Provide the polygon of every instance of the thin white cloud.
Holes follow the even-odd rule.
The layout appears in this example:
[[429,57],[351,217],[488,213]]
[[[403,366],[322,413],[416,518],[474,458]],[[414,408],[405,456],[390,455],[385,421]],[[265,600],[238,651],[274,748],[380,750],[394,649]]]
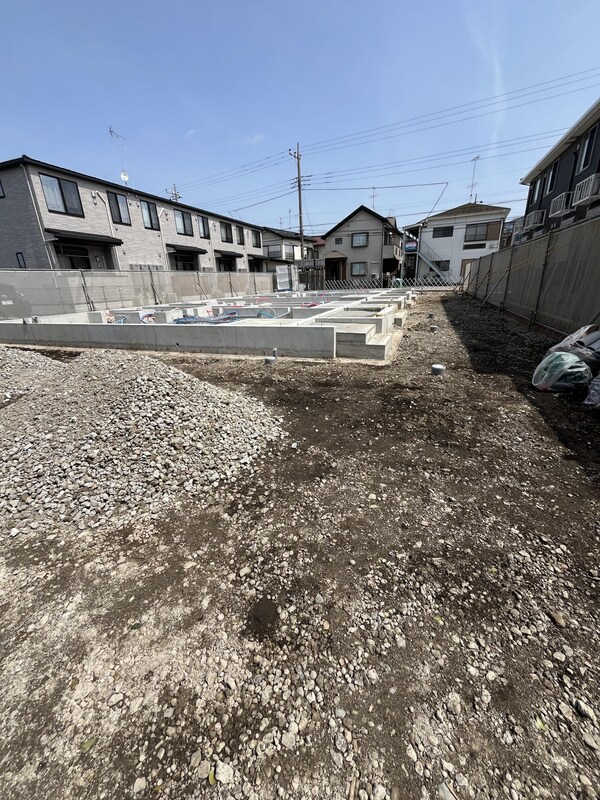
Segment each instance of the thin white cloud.
[[[501,62],[494,34],[501,24],[499,10],[492,5],[474,3],[469,0],[464,0],[461,4],[466,25],[466,30],[483,63],[487,67],[491,74],[493,95],[501,95],[505,93],[505,88]],[[499,139],[499,135],[505,119],[504,102],[498,107],[498,112],[491,117],[492,123],[491,141],[495,144]]]
[[186,139],[194,135],[197,131],[196,129],[190,129],[184,134],[182,138]]
[[247,138],[246,140],[248,144],[253,145],[257,144],[263,140],[264,136],[261,134],[256,133],[252,136]]

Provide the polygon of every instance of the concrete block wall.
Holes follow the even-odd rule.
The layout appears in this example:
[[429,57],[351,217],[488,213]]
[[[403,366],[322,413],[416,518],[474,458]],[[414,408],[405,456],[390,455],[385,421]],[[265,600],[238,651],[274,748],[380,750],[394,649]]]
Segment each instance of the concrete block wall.
[[259,326],[243,325],[201,325],[187,326],[166,324],[162,325],[131,324],[127,325],[94,325],[79,323],[50,323],[28,324],[13,322],[2,322],[0,326],[0,342],[4,344],[52,346],[109,348],[160,351],[171,351],[248,355],[269,355],[273,348],[277,348],[279,355],[304,358],[334,358],[336,354],[336,336],[334,327],[308,326],[303,328],[264,324]]

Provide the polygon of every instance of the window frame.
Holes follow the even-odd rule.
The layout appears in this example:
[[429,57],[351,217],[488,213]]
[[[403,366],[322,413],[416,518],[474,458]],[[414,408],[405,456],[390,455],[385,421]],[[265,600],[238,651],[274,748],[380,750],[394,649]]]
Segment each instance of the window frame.
[[596,141],[598,125],[595,125],[585,136],[581,143],[577,157],[577,162],[575,174],[577,175],[581,172],[588,168],[591,162],[591,157]]
[[[38,172],[42,189],[46,202],[47,208],[49,213],[54,213],[69,216],[84,218],[85,216],[79,192],[79,188],[77,182]],[[44,184],[44,179],[55,181],[57,185],[63,207],[63,210],[55,209],[51,209],[49,203]],[[69,211],[64,188],[67,184],[75,187],[79,208],[80,212]]]
[[[360,262],[351,262],[350,267],[350,271],[351,277],[366,277],[368,273],[368,261],[362,261]],[[364,267],[364,272],[359,272],[355,271],[355,268],[360,267]]]
[[[145,200],[140,200],[140,209],[141,209],[143,225],[146,230],[151,230],[160,231],[160,224],[157,207],[156,203]],[[144,214],[144,206],[147,206],[150,225],[146,225],[146,220]],[[153,219],[152,212],[154,212],[154,217]],[[156,221],[156,225],[152,224]]]
[[[282,259],[282,255],[283,251],[282,244],[270,244],[265,245],[267,258],[272,259]],[[275,250],[279,253],[277,255],[273,255],[270,251]]]
[[343,237],[339,236],[341,237],[335,237],[334,239],[334,243],[335,245],[339,245],[343,244]]
[[19,269],[27,269],[26,263],[24,255],[22,251],[18,251],[15,253]]
[[[177,234],[193,237],[194,233],[193,232],[192,217],[191,213],[182,209],[174,209],[174,214],[176,230]],[[178,222],[178,215],[180,215],[183,226],[183,231],[179,229]]]
[[[484,223],[473,223],[465,225],[465,231],[464,242],[468,243],[483,242],[488,242],[488,237],[489,223],[488,222]],[[476,236],[472,237],[468,235],[469,228],[485,228],[485,237]]]
[[0,179],[0,199],[4,199],[6,197],[4,188],[3,187],[2,181]]
[[200,238],[206,239],[210,240],[210,225],[208,217],[203,215],[197,215],[198,224],[199,230],[199,234]]
[[[440,226],[432,228],[432,238],[452,238],[454,231],[454,225],[448,226]],[[447,233],[448,230],[451,233]]]
[[[127,196],[123,194],[110,191],[107,190],[107,196],[112,220],[115,225],[124,225],[131,226],[131,218]],[[123,211],[125,210],[127,214],[127,221],[123,217]],[[123,208],[121,201],[124,201],[125,208]],[[118,218],[115,218],[115,212],[117,212]]]
[[236,241],[237,245],[242,246],[244,245],[245,241],[244,232],[244,228],[240,225],[236,225]]
[[[351,247],[356,248],[368,247],[369,243],[369,232],[353,232],[351,235]],[[355,244],[355,237],[365,237],[364,244]],[[361,262],[355,262],[358,263],[363,263]]]
[[[294,250],[294,244],[288,244],[284,243],[283,248],[283,256],[285,260],[290,260],[294,261],[295,257]],[[291,250],[291,255],[290,257],[289,250]]]
[[252,229],[252,246],[256,248],[262,248],[262,240],[261,231],[256,229]]
[[549,168],[547,171],[544,182],[544,187],[543,196],[545,197],[554,191],[556,183],[556,178],[558,170],[558,165],[559,161],[557,158]]
[[[227,243],[233,244],[233,231],[232,224],[224,221],[220,221],[220,229],[221,241]],[[225,236],[223,235],[225,231]]]
[[532,183],[533,188],[532,192],[531,205],[535,204],[539,201],[540,197],[540,190],[542,182],[541,175]]

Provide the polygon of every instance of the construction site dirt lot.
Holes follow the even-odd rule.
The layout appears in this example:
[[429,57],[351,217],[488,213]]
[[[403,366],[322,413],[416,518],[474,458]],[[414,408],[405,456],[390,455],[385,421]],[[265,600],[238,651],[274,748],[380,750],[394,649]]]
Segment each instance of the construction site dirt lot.
[[[424,293],[410,312],[391,363],[294,362],[170,355],[159,359],[206,382],[261,400],[288,434],[272,444],[251,476],[210,490],[203,500],[179,500],[147,525],[108,526],[88,534],[63,530],[38,542],[16,536],[2,539],[0,796],[6,800],[69,800],[73,798],[329,798],[359,800],[412,800],[470,798],[595,798],[600,792],[599,605],[600,445],[598,413],[584,407],[580,396],[535,393],[529,380],[549,341],[465,297]],[[430,375],[433,362],[447,366],[444,378]]]

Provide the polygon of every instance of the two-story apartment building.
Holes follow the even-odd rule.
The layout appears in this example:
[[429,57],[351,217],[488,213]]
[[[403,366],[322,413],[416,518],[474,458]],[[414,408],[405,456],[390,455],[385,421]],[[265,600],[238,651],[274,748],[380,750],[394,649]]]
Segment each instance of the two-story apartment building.
[[510,211],[508,208],[477,203],[467,203],[431,216],[414,225],[405,227],[405,247],[404,278],[423,280],[430,276],[435,280],[439,278],[455,283],[461,279],[467,263],[499,249],[503,223]]
[[321,237],[325,243],[321,257],[325,262],[325,280],[348,280],[381,279],[386,275],[396,275],[401,262],[402,252],[402,233],[397,227],[395,217],[384,217],[368,207],[361,205]]
[[304,255],[301,251],[301,237],[299,233],[286,230],[267,227],[262,226],[263,252],[265,257],[264,266],[260,271],[276,272],[277,266],[301,261],[304,258],[310,259],[314,257],[313,237],[304,235]]
[[260,227],[134,189],[23,156],[0,164],[0,268],[133,270],[146,269],[249,271],[264,260]]
[[520,182],[529,186],[529,190],[521,239],[525,241],[559,227],[563,227],[600,215],[600,135],[598,130],[600,122],[600,100],[598,100],[533,168]]

